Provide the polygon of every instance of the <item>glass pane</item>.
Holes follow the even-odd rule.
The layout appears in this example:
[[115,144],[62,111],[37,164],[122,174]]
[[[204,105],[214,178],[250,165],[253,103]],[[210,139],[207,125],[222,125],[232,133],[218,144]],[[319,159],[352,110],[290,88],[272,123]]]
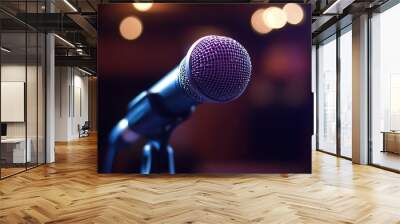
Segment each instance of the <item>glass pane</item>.
[[312,137],[312,149],[315,150],[316,148],[316,134],[317,128],[316,130],[317,121],[316,117],[317,117],[316,111],[317,106],[316,95],[316,77],[317,73],[316,68],[317,68],[316,55],[316,47],[314,44],[312,47],[312,83],[313,101],[313,106],[314,104],[313,113],[314,117],[313,118],[313,132],[314,130]]
[[38,48],[37,50],[38,42],[38,37],[36,32],[28,32],[27,35],[28,40],[27,43],[28,52],[27,75],[27,80],[26,84],[27,88],[26,102],[27,106],[27,141],[29,145],[31,153],[30,154],[31,157],[29,162],[27,164],[28,168],[33,167],[37,165],[38,155],[37,151],[38,149],[37,139],[38,125],[37,123],[38,121],[37,117],[38,115],[37,111],[38,109],[37,105],[38,91],[37,85],[38,81]]
[[400,50],[400,32],[392,27],[398,27],[398,21],[400,21],[400,5],[397,5],[392,8],[380,14],[375,15],[372,19],[372,50],[372,94],[372,110],[371,114],[372,126],[372,163],[393,169],[400,170],[400,107],[399,103],[400,95],[400,66],[398,54]]
[[318,123],[318,149],[326,151],[332,153],[336,153],[336,40],[334,40],[322,45],[318,49],[318,106],[319,110]]
[[340,74],[340,109],[341,131],[341,155],[351,158],[352,156],[352,34],[351,30],[342,35],[340,38],[340,67],[341,71]]
[[[38,80],[38,33],[34,30],[27,29],[27,78],[26,83],[27,89],[26,98],[27,128],[27,142],[29,145],[31,153],[30,154],[31,157],[29,162],[27,163],[27,167],[29,168],[37,166],[38,162],[38,143],[37,139],[38,125],[38,87],[37,89]],[[26,13],[37,13],[39,10],[38,1],[33,1],[27,3]],[[36,20],[31,22],[37,22]]]
[[38,39],[39,37],[38,46],[38,75],[37,79],[38,85],[38,141],[37,145],[38,149],[38,164],[42,164],[45,163],[45,68],[45,56],[46,58],[45,49],[45,35],[39,32]]
[[26,64],[26,34],[23,30],[22,32],[2,32],[1,37],[1,46],[3,50],[1,50],[2,57],[1,58],[1,121],[3,129],[1,143],[1,169],[2,177],[8,176],[26,169],[26,162],[31,162],[31,151],[29,145],[26,141],[26,129],[25,106],[26,82],[27,67]]

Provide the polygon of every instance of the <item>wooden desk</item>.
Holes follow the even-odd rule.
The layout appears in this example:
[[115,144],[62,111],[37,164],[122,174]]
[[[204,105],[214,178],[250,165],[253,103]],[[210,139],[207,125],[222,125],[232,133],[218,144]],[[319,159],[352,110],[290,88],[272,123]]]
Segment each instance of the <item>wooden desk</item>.
[[382,132],[383,134],[383,148],[382,152],[390,152],[398,154],[400,154],[400,133],[399,131],[393,132],[394,131],[390,131],[386,132]]
[[[5,139],[1,139],[1,147],[2,152],[1,154],[2,158],[6,160],[6,163],[20,163],[31,162],[31,147],[32,143],[30,138],[26,139],[26,141],[25,142],[25,138],[7,138]],[[27,147],[24,146],[27,145]],[[28,144],[25,143],[27,142]]]

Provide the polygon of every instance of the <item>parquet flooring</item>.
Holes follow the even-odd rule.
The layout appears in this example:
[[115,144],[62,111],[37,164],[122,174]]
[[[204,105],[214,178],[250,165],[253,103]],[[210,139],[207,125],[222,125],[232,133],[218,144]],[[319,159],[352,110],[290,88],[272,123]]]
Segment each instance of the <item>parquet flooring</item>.
[[66,144],[56,144],[56,163],[43,166],[0,181],[0,223],[154,223],[372,223],[400,223],[400,175],[368,166],[353,165],[350,161],[338,158],[318,152],[313,152],[313,175],[250,175],[147,177],[117,174],[111,175],[101,175],[96,173],[96,138],[91,137]]
[[16,168],[12,167],[10,168],[6,167],[8,168],[1,168],[1,173],[2,177],[6,177],[20,172],[25,170],[25,167],[21,168],[23,167],[19,168],[21,167]]

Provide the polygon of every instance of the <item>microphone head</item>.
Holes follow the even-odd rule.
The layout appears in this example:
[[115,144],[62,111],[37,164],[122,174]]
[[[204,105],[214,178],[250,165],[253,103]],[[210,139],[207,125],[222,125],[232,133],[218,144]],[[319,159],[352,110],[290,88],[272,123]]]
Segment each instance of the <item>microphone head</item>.
[[180,72],[178,78],[178,83],[188,95],[200,103],[203,102],[224,103],[238,98],[245,90],[250,80],[251,74],[251,62],[249,54],[243,46],[235,40],[231,38],[222,36],[211,35],[199,39],[193,44],[182,62],[180,66]]

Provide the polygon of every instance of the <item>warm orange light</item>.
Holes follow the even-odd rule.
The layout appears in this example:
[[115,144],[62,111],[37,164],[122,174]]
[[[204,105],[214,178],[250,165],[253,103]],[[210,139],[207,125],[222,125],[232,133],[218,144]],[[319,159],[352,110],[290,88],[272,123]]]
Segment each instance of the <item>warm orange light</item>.
[[147,11],[152,7],[153,3],[149,2],[144,2],[140,3],[132,3],[135,8],[140,11]]
[[271,28],[274,29],[279,29],[283,27],[287,22],[286,14],[285,14],[283,10],[277,7],[269,7],[271,8],[267,8],[263,13],[263,19],[266,25]]
[[138,38],[141,34],[143,29],[141,21],[137,18],[133,16],[129,16],[131,17],[127,17],[122,20],[119,27],[121,36],[125,39],[129,40],[133,40]]
[[266,10],[264,9],[257,9],[253,14],[251,18],[251,23],[252,27],[257,33],[264,34],[269,33],[272,29],[270,28],[264,23],[263,18],[263,12]]
[[287,18],[287,22],[291,24],[298,24],[303,20],[304,14],[303,10],[300,5],[299,5],[295,3],[288,3],[283,7],[283,11],[285,12]]

